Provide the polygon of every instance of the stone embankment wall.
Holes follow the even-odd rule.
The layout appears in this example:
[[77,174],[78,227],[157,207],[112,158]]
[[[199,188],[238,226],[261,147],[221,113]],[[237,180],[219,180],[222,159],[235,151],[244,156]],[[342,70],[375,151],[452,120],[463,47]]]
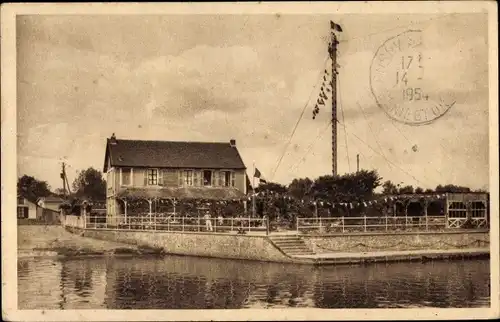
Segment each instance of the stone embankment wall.
[[489,232],[481,230],[479,231],[463,230],[446,232],[394,233],[389,235],[378,233],[363,233],[347,235],[343,234],[323,236],[304,236],[303,238],[307,246],[317,253],[354,252],[375,252],[386,251],[409,250],[421,250],[425,249],[446,250],[472,248],[485,248],[489,247]]
[[[222,233],[184,232],[172,232],[102,229],[96,230],[90,229],[74,228],[66,226],[67,230],[92,238],[97,239],[156,249],[168,254],[235,259],[241,259],[287,263],[312,263],[314,259],[302,259],[289,257],[266,236],[252,235],[242,235]],[[480,230],[464,230],[460,231],[432,232],[397,232],[390,234],[378,233],[339,234],[311,236],[301,236],[308,248],[319,254],[351,253],[355,254],[370,253],[376,254],[381,252],[394,251],[413,251],[414,255],[418,255],[418,250],[441,250],[445,253],[453,250],[480,249],[487,252],[489,245],[489,231]],[[73,222],[76,227],[82,223]]]
[[131,244],[139,246],[147,246],[155,248],[162,248],[165,253],[183,255],[236,259],[243,259],[276,262],[297,262],[284,254],[278,249],[264,236],[256,236],[229,234],[207,233],[153,232],[104,230],[84,230],[84,236],[87,237]]

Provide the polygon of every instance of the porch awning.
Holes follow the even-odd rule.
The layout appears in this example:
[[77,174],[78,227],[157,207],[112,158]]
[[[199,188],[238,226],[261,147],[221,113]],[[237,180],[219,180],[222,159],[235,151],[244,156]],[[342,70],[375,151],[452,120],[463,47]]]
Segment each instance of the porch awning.
[[127,199],[151,199],[155,198],[160,199],[193,199],[216,200],[242,200],[246,195],[239,190],[234,188],[202,187],[184,187],[180,188],[166,187],[160,188],[126,188],[122,189],[117,193],[117,197]]

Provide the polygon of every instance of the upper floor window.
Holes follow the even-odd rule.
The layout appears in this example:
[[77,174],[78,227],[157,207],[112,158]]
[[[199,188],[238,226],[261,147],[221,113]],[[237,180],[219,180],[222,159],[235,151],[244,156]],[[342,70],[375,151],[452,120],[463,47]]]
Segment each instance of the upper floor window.
[[199,171],[193,171],[193,185],[196,186],[200,186],[202,181],[201,178],[201,172]]
[[191,170],[184,170],[183,173],[183,182],[185,186],[192,186],[193,184],[193,171]]
[[232,186],[234,186],[234,172],[230,171],[220,171],[219,174],[219,186],[227,187]]
[[17,200],[18,205],[23,205],[24,203],[24,198],[22,197],[18,197]]
[[147,184],[150,185],[158,185],[158,169],[148,169],[147,172]]
[[204,170],[203,173],[203,186],[211,186],[212,184],[212,171],[210,170]]
[[132,175],[132,169],[130,168],[122,168],[121,171],[121,185],[126,186],[131,185]]

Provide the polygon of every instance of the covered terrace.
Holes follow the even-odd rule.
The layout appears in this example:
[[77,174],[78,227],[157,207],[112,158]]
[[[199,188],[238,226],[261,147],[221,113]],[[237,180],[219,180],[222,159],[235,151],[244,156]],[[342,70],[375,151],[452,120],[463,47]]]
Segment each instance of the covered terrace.
[[209,210],[212,216],[222,214],[226,216],[231,216],[240,215],[246,212],[246,206],[247,196],[239,190],[234,188],[220,187],[185,187],[139,188],[138,187],[121,189],[117,194],[116,199],[121,201],[120,212],[123,216],[154,215],[193,216],[199,215],[199,210]]

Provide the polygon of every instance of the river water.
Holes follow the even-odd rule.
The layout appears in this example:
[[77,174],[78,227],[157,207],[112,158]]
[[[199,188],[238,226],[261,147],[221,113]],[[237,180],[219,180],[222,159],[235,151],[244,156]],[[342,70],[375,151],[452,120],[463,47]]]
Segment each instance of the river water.
[[312,307],[321,308],[377,308],[426,307],[453,308],[488,307],[490,303],[490,260],[439,261],[423,263],[402,263],[315,267],[306,265],[284,264],[174,256],[161,257],[131,257],[68,259],[63,260],[52,258],[18,260],[18,292],[19,309],[208,309]]

